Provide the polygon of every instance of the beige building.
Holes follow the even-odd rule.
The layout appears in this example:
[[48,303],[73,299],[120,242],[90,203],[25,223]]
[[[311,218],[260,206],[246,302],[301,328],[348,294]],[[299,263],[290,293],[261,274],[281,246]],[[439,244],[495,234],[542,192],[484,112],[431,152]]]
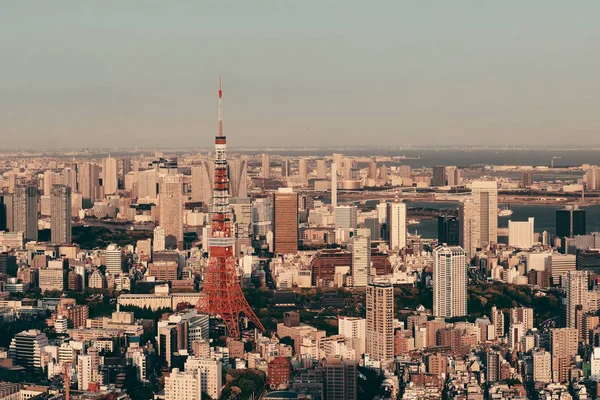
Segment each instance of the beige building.
[[164,390],[165,396],[165,400],[195,400],[201,398],[201,393],[200,380],[197,374],[194,374],[190,372],[183,372],[176,368],[174,368],[165,378],[165,386]]
[[167,175],[162,179],[160,186],[160,225],[164,230],[166,244],[175,244],[179,249],[183,248],[183,175],[179,174]]
[[102,174],[103,182],[104,194],[107,195],[115,194],[118,189],[118,166],[117,159],[109,157],[103,160],[102,167]]
[[569,378],[569,372],[573,361],[578,352],[578,330],[575,328],[560,328],[556,329],[551,329],[552,366],[552,377],[554,382],[566,382]]
[[459,246],[439,246],[433,252],[434,260],[433,275],[432,279],[433,283],[433,316],[449,318],[463,316],[467,315],[467,281],[466,252]]
[[394,329],[393,325],[394,311],[394,295],[393,286],[388,283],[372,283],[367,286],[366,293],[366,353],[370,355],[371,359],[383,362],[391,361],[394,356]]
[[53,243],[60,244],[70,244],[72,240],[71,223],[71,188],[64,185],[53,185],[51,191],[51,239]]
[[39,286],[42,293],[46,291],[63,291],[65,288],[65,284],[67,275],[67,271],[63,269],[57,269],[48,268],[44,269],[39,269]]

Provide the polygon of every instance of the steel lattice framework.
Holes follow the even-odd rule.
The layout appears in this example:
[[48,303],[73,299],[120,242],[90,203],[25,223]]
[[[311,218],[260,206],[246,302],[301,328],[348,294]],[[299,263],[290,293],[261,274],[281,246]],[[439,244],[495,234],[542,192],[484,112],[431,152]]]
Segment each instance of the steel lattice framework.
[[232,232],[232,215],[229,204],[229,186],[228,169],[226,155],[226,138],[223,134],[222,103],[222,85],[220,77],[219,82],[219,104],[218,135],[215,140],[214,183],[211,210],[211,235],[209,239],[209,259],[202,292],[196,307],[201,312],[222,318],[228,330],[229,336],[236,338],[240,337],[239,317],[242,313],[260,329],[264,331],[263,326],[244,296],[241,287],[236,269],[236,263],[234,251],[235,245],[235,238]]

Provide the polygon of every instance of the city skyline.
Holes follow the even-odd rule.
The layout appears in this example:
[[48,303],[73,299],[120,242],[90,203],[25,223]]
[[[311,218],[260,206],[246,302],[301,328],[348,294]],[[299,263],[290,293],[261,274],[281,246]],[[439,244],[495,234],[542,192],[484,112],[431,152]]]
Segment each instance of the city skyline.
[[223,72],[228,101],[226,133],[236,137],[237,146],[333,146],[343,140],[346,146],[373,145],[371,138],[375,130],[381,145],[426,144],[534,145],[543,136],[545,144],[591,143],[599,127],[595,112],[600,99],[595,73],[600,64],[596,50],[600,33],[593,16],[599,5],[588,1],[578,8],[565,4],[543,2],[488,4],[414,4],[383,2],[377,7],[359,1],[343,9],[326,2],[318,4],[258,2],[249,7],[230,2],[173,5],[128,3],[94,5],[63,1],[51,5],[14,3],[4,6],[0,18],[0,50],[7,54],[0,94],[3,147],[45,149],[95,147],[171,147],[176,144],[208,147],[216,130],[214,122],[216,111],[211,95],[215,77]]

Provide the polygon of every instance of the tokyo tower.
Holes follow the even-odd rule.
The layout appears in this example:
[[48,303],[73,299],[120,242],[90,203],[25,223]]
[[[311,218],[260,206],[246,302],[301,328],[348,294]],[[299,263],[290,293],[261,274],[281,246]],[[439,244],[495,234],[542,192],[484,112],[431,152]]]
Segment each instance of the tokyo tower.
[[229,186],[228,169],[226,155],[226,138],[223,133],[222,104],[222,86],[221,77],[219,80],[218,133],[215,139],[214,183],[211,210],[211,235],[208,241],[209,245],[209,259],[202,292],[196,307],[201,312],[222,318],[227,328],[230,337],[240,338],[239,315],[243,314],[254,323],[256,327],[264,331],[264,327],[250,306],[243,294],[236,270],[236,263],[234,251],[235,241],[231,226],[232,214],[229,205]]

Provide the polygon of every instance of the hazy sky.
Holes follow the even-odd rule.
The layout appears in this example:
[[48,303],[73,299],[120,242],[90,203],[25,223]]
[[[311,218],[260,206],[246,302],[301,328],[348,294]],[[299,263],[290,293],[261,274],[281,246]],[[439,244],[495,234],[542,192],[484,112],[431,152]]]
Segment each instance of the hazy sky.
[[355,145],[450,144],[600,144],[600,1],[383,1],[319,0],[159,1],[141,0],[53,1],[0,0],[0,149],[32,147],[95,147],[210,146],[216,129],[216,97],[218,74],[223,73],[225,129],[231,146]]

